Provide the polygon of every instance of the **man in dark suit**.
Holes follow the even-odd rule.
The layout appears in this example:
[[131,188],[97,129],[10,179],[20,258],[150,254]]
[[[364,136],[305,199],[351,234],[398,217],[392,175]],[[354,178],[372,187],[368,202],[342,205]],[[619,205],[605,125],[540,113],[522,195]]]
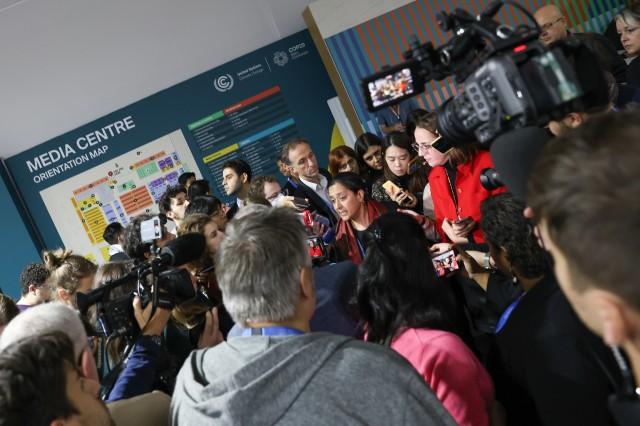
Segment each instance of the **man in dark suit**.
[[337,217],[329,199],[327,190],[331,177],[327,171],[319,168],[317,159],[309,143],[306,139],[296,138],[291,140],[284,145],[282,153],[282,159],[290,167],[292,174],[299,176],[297,181],[289,180],[285,188],[288,195],[307,199],[312,209],[321,215],[329,219],[332,227],[337,223]]

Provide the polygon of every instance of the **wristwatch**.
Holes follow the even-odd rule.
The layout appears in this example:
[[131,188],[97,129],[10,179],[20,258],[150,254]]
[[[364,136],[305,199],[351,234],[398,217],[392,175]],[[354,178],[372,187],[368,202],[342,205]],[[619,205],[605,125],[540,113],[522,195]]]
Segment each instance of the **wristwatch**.
[[483,261],[483,265],[482,265],[484,269],[493,269],[491,265],[491,256],[489,252],[485,252],[484,254]]

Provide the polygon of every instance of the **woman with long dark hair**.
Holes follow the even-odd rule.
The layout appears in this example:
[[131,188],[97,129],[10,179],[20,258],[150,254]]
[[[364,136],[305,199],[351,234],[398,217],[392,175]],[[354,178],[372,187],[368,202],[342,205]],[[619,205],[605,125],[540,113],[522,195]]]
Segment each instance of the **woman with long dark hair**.
[[383,172],[382,143],[382,139],[376,135],[371,133],[362,133],[356,140],[354,146],[354,150],[356,154],[356,158],[359,164],[360,175],[365,181],[367,185],[367,189],[370,194],[371,185],[382,176]]
[[359,269],[357,292],[358,309],[367,341],[387,345],[407,359],[422,376],[459,425],[489,425],[490,411],[494,402],[492,381],[485,369],[457,333],[462,333],[454,298],[447,283],[437,279],[429,254],[427,241],[418,223],[411,217],[398,213],[389,213],[378,218],[368,230],[372,240],[368,246],[366,255]]
[[388,210],[384,205],[368,198],[365,191],[365,181],[354,173],[340,173],[335,176],[328,189],[330,199],[340,218],[336,228],[335,243],[341,258],[350,260],[357,264],[361,263],[365,253],[367,240],[364,236],[366,230],[372,222]]
[[422,191],[426,181],[426,175],[419,170],[412,170],[412,166],[415,162],[417,156],[412,147],[412,139],[404,133],[398,132],[393,132],[385,137],[382,147],[383,163],[383,176],[372,184],[372,198],[380,202],[394,202],[398,207],[411,209],[422,212]]

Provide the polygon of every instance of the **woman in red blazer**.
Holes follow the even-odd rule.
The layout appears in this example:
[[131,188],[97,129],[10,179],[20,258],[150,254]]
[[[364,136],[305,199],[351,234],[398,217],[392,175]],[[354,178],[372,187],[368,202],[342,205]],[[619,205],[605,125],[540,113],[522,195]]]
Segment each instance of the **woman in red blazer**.
[[453,148],[444,154],[431,146],[438,138],[436,127],[436,113],[430,113],[418,120],[414,134],[419,155],[423,157],[432,168],[428,177],[431,194],[433,201],[436,227],[443,240],[463,244],[469,243],[478,244],[486,242],[484,236],[479,226],[480,218],[480,205],[483,200],[493,195],[506,192],[504,187],[493,190],[487,190],[481,185],[480,176],[484,169],[494,167],[489,151],[481,151],[479,143],[472,143]]
[[366,250],[366,241],[364,233],[372,222],[387,211],[386,207],[382,204],[373,200],[367,200],[365,189],[366,185],[365,181],[355,173],[338,173],[328,187],[329,197],[335,210],[339,216],[339,221],[336,227],[335,243],[342,259],[349,260],[357,264],[361,263]]

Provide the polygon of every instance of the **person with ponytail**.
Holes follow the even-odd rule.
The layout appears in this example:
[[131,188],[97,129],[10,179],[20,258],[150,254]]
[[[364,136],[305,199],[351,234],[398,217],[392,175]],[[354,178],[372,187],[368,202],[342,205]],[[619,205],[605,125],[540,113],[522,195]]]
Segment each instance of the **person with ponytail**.
[[451,287],[436,277],[429,253],[427,240],[417,222],[409,216],[401,213],[388,213],[375,220],[369,228],[370,241],[358,274],[357,304],[366,341],[388,346],[409,361],[430,386],[438,398],[459,425],[489,425],[494,401],[492,380],[482,365],[460,336],[465,336],[464,323]]
[[76,307],[76,303],[75,296],[77,292],[87,293],[92,289],[97,268],[95,264],[82,256],[75,254],[70,250],[63,249],[59,249],[55,251],[45,251],[43,254],[44,264],[51,273],[48,282],[53,291],[53,299],[71,306]]
[[334,178],[328,189],[330,199],[335,210],[340,218],[336,228],[335,244],[342,259],[347,259],[357,264],[361,263],[363,257],[366,250],[366,244],[363,234],[372,222],[387,210],[384,205],[368,198],[365,189],[365,181],[354,173],[338,173]]

